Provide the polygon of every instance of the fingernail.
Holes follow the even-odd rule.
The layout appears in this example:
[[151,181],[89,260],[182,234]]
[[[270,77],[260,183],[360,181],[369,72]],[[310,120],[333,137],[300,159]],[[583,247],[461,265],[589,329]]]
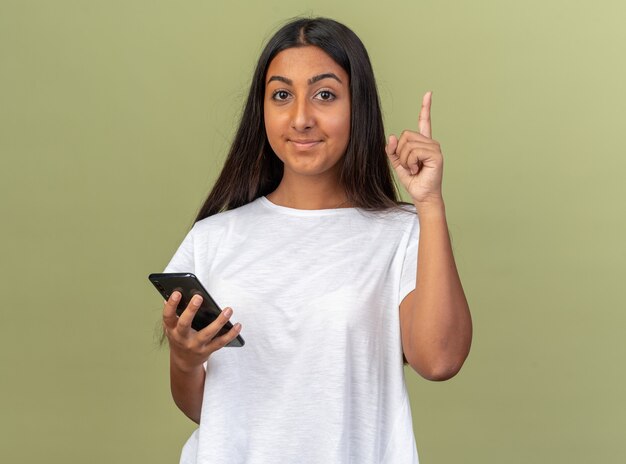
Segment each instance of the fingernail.
[[173,292],[171,296],[172,300],[176,302],[177,301],[179,301],[180,297],[180,293],[178,292]]
[[232,315],[233,311],[230,307],[224,310],[224,316],[228,318]]
[[196,306],[200,306],[200,305],[202,301],[202,297],[201,297],[198,295],[196,295],[193,300],[193,304]]

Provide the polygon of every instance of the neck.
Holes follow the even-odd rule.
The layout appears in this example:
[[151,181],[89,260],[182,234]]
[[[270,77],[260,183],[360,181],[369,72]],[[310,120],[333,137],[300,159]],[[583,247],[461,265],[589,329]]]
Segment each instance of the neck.
[[309,210],[342,208],[351,207],[351,204],[343,190],[337,185],[330,186],[326,185],[308,185],[300,181],[294,186],[281,180],[281,184],[272,192],[266,196],[269,200],[278,205],[298,209]]

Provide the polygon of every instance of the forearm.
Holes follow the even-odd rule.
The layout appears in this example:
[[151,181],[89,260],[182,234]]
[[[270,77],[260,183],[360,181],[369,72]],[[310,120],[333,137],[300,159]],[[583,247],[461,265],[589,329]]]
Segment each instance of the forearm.
[[441,203],[427,206],[417,206],[420,223],[420,230],[415,297],[409,318],[410,362],[415,371],[427,373],[428,377],[434,380],[444,380],[455,375],[461,367],[469,352],[472,335],[472,324],[469,308],[455,264],[448,230],[443,201]]
[[178,367],[170,352],[170,376],[172,397],[175,403],[182,412],[193,421],[198,424],[200,423],[200,417],[203,398],[203,393],[206,373],[203,364],[191,371],[182,370]]

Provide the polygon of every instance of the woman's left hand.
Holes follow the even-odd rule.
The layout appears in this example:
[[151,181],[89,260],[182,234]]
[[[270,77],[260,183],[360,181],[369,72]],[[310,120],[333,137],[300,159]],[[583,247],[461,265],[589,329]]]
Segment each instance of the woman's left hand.
[[424,95],[418,123],[419,132],[404,130],[398,140],[395,135],[391,135],[385,148],[386,153],[400,181],[411,196],[416,206],[442,202],[442,191],[443,157],[439,142],[431,138],[431,127],[430,112],[432,92],[428,92]]

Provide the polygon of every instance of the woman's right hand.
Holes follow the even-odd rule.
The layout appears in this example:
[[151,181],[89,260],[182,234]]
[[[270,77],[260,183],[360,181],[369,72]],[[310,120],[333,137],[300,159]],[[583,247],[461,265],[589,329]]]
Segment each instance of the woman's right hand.
[[163,313],[163,327],[170,346],[171,359],[181,371],[192,371],[204,363],[212,353],[225,346],[237,336],[242,328],[240,323],[235,324],[231,330],[221,336],[215,337],[232,315],[232,308],[226,307],[213,322],[198,332],[190,326],[203,298],[199,295],[194,296],[179,318],[175,312],[181,295],[176,290],[165,303]]

